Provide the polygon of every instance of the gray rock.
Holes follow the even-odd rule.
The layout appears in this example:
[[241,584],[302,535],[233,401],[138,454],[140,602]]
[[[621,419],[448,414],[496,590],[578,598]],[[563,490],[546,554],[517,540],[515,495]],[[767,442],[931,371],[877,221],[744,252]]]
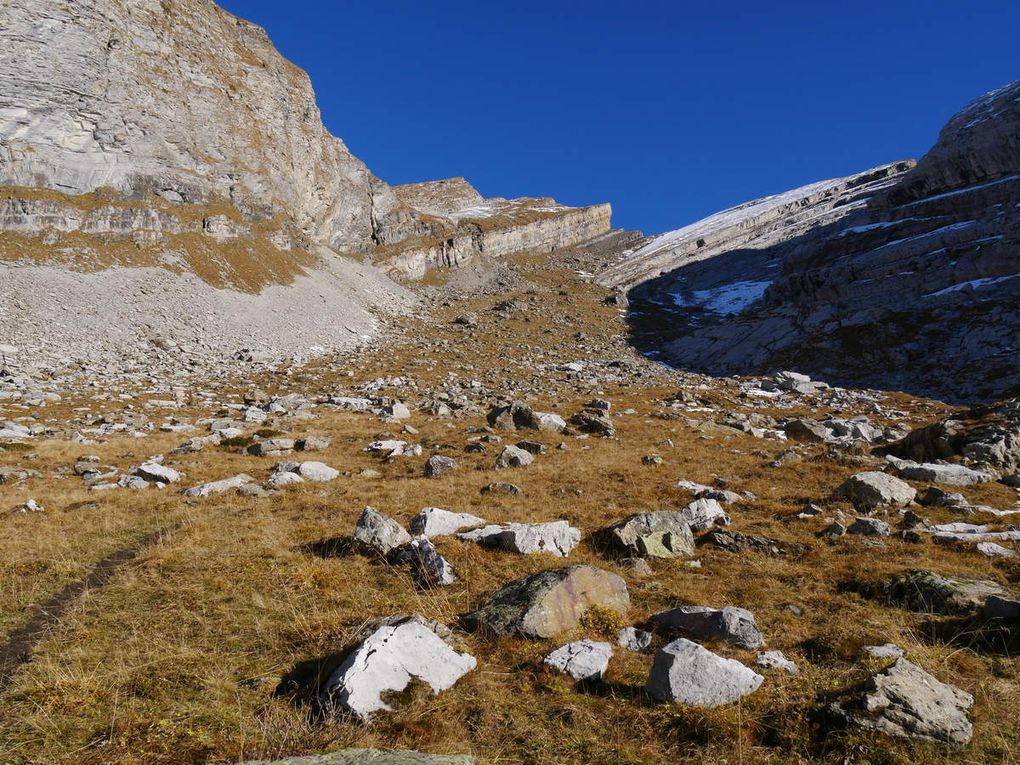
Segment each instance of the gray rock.
[[802,418],[790,421],[784,427],[784,431],[788,437],[796,441],[810,443],[822,443],[828,441],[830,436],[829,432],[823,424],[811,419]]
[[882,472],[864,472],[847,479],[837,490],[836,495],[851,502],[857,508],[863,510],[872,510],[878,507],[901,507],[909,504],[916,498],[916,491],[900,479]]
[[364,510],[357,523],[353,538],[364,550],[374,552],[386,557],[394,550],[412,541],[410,534],[394,520],[386,516],[373,507],[369,506]]
[[500,469],[526,467],[534,461],[534,455],[527,451],[516,446],[506,445],[496,460],[495,468]]
[[901,648],[892,643],[887,643],[882,645],[868,645],[863,647],[862,651],[870,657],[880,659],[897,659],[903,657],[905,653]]
[[180,472],[156,462],[149,461],[139,466],[133,471],[133,475],[149,482],[167,484],[175,483],[181,480],[183,476]]
[[938,574],[928,571],[914,571],[892,577],[884,586],[884,592],[889,599],[902,604],[913,610],[945,614],[970,613],[981,609],[990,596],[1009,597],[1009,592],[995,582]]
[[986,471],[975,470],[962,465],[943,463],[920,463],[889,457],[890,464],[899,477],[910,480],[938,483],[949,485],[967,486],[994,481],[996,476]]
[[450,585],[457,582],[458,578],[453,568],[438,551],[429,539],[423,537],[412,541],[407,545],[397,549],[390,554],[392,562],[409,566],[413,577],[418,585],[425,588]]
[[518,496],[523,494],[523,490],[518,486],[514,484],[505,482],[494,482],[487,485],[481,489],[481,495],[498,493],[512,496]]
[[712,708],[736,702],[759,688],[764,678],[737,661],[721,657],[693,642],[682,638],[668,644],[656,654],[645,691],[655,700],[662,702],[677,702],[694,707]]
[[324,705],[338,707],[353,714],[363,721],[368,721],[372,714],[379,711],[391,711],[391,707],[382,699],[384,694],[403,691],[413,679],[429,686],[435,695],[450,688],[462,677],[476,667],[476,660],[467,653],[458,653],[432,631],[413,620],[396,626],[381,627],[358,646],[330,676],[322,691]]
[[565,568],[548,570],[511,582],[490,596],[479,609],[465,616],[464,621],[467,626],[501,635],[517,635],[529,638],[548,638],[577,627],[585,613],[594,605],[624,615],[629,611],[630,601],[626,584],[621,577],[588,565],[576,565]]
[[694,555],[694,540],[692,531],[687,519],[682,512],[672,511],[660,511],[635,514],[615,523],[599,532],[598,538],[615,550],[642,557],[690,557]]
[[309,451],[321,451],[329,448],[332,443],[332,439],[324,436],[307,436],[296,441],[295,446],[296,450],[304,452]]
[[403,402],[395,402],[382,408],[382,416],[387,419],[396,420],[403,420],[411,418],[411,411]]
[[727,526],[730,522],[730,517],[717,500],[708,498],[698,498],[680,511],[681,515],[686,519],[692,531],[696,532],[710,528],[716,525]]
[[858,517],[846,530],[847,534],[870,536],[881,536],[886,537],[891,536],[891,526],[886,522],[876,518],[866,517]]
[[253,456],[263,457],[270,456],[280,456],[294,452],[296,443],[294,439],[284,438],[272,438],[266,440],[257,442],[247,447],[246,453]]
[[306,481],[319,482],[327,482],[333,480],[339,476],[339,471],[320,462],[312,461],[301,462],[296,472]]
[[442,455],[432,455],[426,462],[424,466],[424,475],[428,478],[436,478],[451,472],[457,468],[457,464],[452,458]]
[[980,542],[975,546],[977,550],[987,557],[994,558],[1013,558],[1017,556],[1016,552],[1010,549],[1004,547],[993,542]]
[[562,520],[547,523],[527,524],[511,523],[503,525],[491,525],[475,530],[458,533],[457,537],[463,540],[477,543],[484,547],[526,554],[541,553],[545,552],[565,558],[580,542],[580,531]]
[[779,669],[794,675],[799,674],[799,670],[795,663],[787,658],[781,651],[767,651],[758,653],[755,664],[760,667],[768,669]]
[[545,665],[570,676],[578,681],[590,681],[602,678],[613,655],[613,647],[608,643],[589,640],[580,640],[563,646],[549,654],[544,661]]
[[206,497],[237,489],[244,485],[253,483],[254,479],[243,473],[232,477],[199,485],[188,489],[183,494],[188,497]]
[[697,606],[683,606],[654,614],[650,619],[656,627],[668,633],[685,632],[699,639],[724,641],[732,645],[749,650],[762,646],[765,641],[756,624],[753,614],[743,608],[729,607],[719,609]]
[[485,520],[476,516],[465,513],[456,513],[439,508],[428,507],[423,509],[411,519],[409,526],[412,533],[426,536],[430,538],[455,534],[463,529],[482,526],[486,524]]
[[654,637],[652,633],[632,627],[625,627],[618,632],[617,639],[617,644],[626,650],[638,653],[644,653],[650,648]]
[[960,745],[968,744],[972,735],[972,726],[966,715],[973,704],[973,697],[960,689],[941,682],[904,658],[899,658],[892,666],[873,677],[863,697],[850,705],[836,704],[833,710],[860,727],[895,736],[916,738]]

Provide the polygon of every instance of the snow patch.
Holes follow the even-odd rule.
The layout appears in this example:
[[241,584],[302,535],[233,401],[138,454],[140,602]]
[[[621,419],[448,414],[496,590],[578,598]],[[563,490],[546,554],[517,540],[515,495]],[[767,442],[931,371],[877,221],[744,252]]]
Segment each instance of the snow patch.
[[689,296],[677,292],[671,295],[676,306],[688,308],[697,307],[723,315],[733,315],[741,312],[746,308],[763,297],[772,281],[741,281],[710,289],[693,291]]
[[994,285],[1020,277],[1020,273],[997,277],[987,277],[975,279],[959,283],[935,292],[925,294],[924,297],[937,297],[969,289],[974,290]]

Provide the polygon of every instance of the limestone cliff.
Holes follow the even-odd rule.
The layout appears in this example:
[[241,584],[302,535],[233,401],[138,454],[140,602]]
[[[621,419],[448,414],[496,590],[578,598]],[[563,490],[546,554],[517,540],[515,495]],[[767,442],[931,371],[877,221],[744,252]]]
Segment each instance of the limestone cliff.
[[720,374],[759,373],[779,368],[796,369],[837,383],[897,388],[957,401],[1015,395],[1020,377],[1020,136],[1020,81],[978,99],[950,121],[929,153],[911,170],[906,162],[846,179],[827,182],[731,210],[652,240],[601,275],[606,284],[631,287],[632,323],[638,344],[673,364]]
[[[116,355],[134,336],[179,335],[180,345],[224,351],[249,338],[257,348],[303,352],[358,343],[377,328],[376,314],[412,306],[415,297],[392,279],[419,278],[434,266],[454,266],[482,253],[496,257],[523,250],[549,251],[608,231],[609,207],[572,209],[547,200],[484,200],[463,180],[392,188],[372,174],[322,123],[308,76],[277,53],[264,30],[219,8],[212,0],[5,0],[0,11],[0,214],[0,340],[34,350],[47,345],[50,356],[87,360]],[[49,320],[53,309],[89,318],[71,325]],[[319,293],[313,310],[307,302],[311,292]],[[212,305],[202,318],[192,308]],[[162,284],[155,294],[142,285]],[[133,306],[123,315],[116,306]]]

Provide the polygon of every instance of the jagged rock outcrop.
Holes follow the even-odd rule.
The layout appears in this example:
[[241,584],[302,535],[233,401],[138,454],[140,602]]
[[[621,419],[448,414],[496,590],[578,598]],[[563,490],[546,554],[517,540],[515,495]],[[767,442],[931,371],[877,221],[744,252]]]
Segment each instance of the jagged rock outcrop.
[[1020,384],[1020,357],[1014,352],[1020,324],[1020,206],[1020,85],[1019,81],[976,100],[951,120],[932,149],[913,169],[906,161],[848,178],[825,182],[745,205],[653,239],[600,275],[603,284],[630,287],[631,313],[637,344],[676,365],[717,374],[758,373],[790,368],[842,384],[903,389],[954,401],[1013,396]]

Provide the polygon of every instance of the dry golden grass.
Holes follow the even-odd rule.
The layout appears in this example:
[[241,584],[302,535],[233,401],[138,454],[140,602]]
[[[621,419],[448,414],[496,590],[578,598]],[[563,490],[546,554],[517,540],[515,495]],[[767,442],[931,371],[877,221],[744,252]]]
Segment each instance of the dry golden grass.
[[[281,417],[271,428],[334,437],[329,450],[309,456],[343,470],[342,478],[257,500],[225,495],[189,503],[177,491],[88,494],[71,478],[0,487],[6,506],[30,494],[50,509],[43,515],[3,517],[0,622],[8,632],[24,620],[27,602],[50,595],[109,551],[158,524],[183,524],[73,609],[3,695],[0,710],[0,761],[16,763],[215,763],[329,750],[350,745],[475,754],[485,763],[809,762],[902,763],[1014,762],[1020,739],[1011,711],[1020,701],[1020,661],[949,639],[926,618],[860,593],[894,573],[917,567],[1017,584],[1020,570],[966,550],[889,540],[879,549],[850,538],[832,547],[813,538],[822,522],[790,519],[806,501],[823,501],[855,467],[822,457],[818,447],[799,447],[805,458],[778,469],[766,466],[787,445],[655,416],[677,388],[650,370],[645,385],[605,386],[617,414],[618,439],[577,439],[528,434],[551,448],[523,471],[493,471],[496,448],[483,455],[465,453],[466,429],[484,424],[476,417],[448,420],[417,413],[412,421],[427,451],[454,455],[461,469],[436,481],[421,478],[421,458],[383,462],[361,450],[379,434],[400,429],[366,416],[318,409],[311,423]],[[443,695],[412,692],[405,705],[368,726],[314,717],[310,680],[327,668],[365,620],[390,613],[418,612],[451,624],[507,580],[564,563],[558,558],[497,553],[444,537],[436,544],[462,575],[460,584],[437,591],[417,592],[405,571],[343,549],[366,503],[406,523],[418,509],[429,505],[478,514],[492,521],[568,519],[587,534],[631,512],[676,507],[690,498],[673,484],[680,478],[709,483],[716,476],[760,499],[733,512],[733,529],[811,545],[815,552],[797,560],[701,549],[701,569],[676,561],[652,561],[654,576],[641,580],[584,542],[568,559],[617,571],[628,580],[633,606],[628,623],[639,624],[656,611],[686,603],[745,606],[754,612],[771,649],[782,650],[803,669],[798,677],[769,671],[764,686],[740,705],[709,711],[649,704],[641,691],[651,658],[617,650],[604,688],[584,690],[542,668],[542,659],[552,648],[581,635],[604,637],[605,625],[594,618],[574,634],[538,642],[460,635],[480,666]],[[520,350],[526,344],[566,361],[576,357],[575,331],[605,337],[625,331],[616,312],[598,304],[601,293],[565,271],[537,270],[535,294],[515,296],[531,308],[498,322],[485,313],[500,296],[459,301],[430,319],[408,320],[413,340],[358,360],[353,379],[342,376],[346,366],[322,362],[285,378],[254,378],[250,383],[278,393],[344,389],[385,374],[406,374],[434,388],[455,363],[475,367],[455,370],[498,391],[502,381],[536,374]],[[966,750],[826,731],[818,727],[814,711],[882,666],[859,658],[860,645],[896,641],[921,667],[975,695],[975,738]],[[115,437],[98,447],[74,447],[58,440],[39,443],[33,466],[47,474],[89,451],[124,469],[185,439],[155,433],[142,441]],[[220,448],[171,459],[190,485],[243,472],[264,479],[273,463]],[[551,375],[539,405],[568,416],[592,396],[562,376]],[[1006,507],[1016,495],[998,484],[965,490],[972,500]],[[941,406],[892,395],[887,403],[909,411],[914,422],[936,416]],[[525,490],[519,497],[480,494],[480,488],[495,480],[512,480]],[[448,319],[469,309],[484,312],[477,330],[450,330]],[[733,386],[698,393],[728,409],[739,403]],[[754,653],[713,645],[714,650],[750,663]],[[448,349],[413,341],[418,337],[453,339]],[[47,416],[66,416],[79,403],[69,398]],[[192,418],[211,413],[197,405],[176,414]],[[660,453],[663,466],[644,466],[641,457]],[[378,479],[359,476],[365,467],[380,471]],[[1,454],[5,466],[23,457]]]

